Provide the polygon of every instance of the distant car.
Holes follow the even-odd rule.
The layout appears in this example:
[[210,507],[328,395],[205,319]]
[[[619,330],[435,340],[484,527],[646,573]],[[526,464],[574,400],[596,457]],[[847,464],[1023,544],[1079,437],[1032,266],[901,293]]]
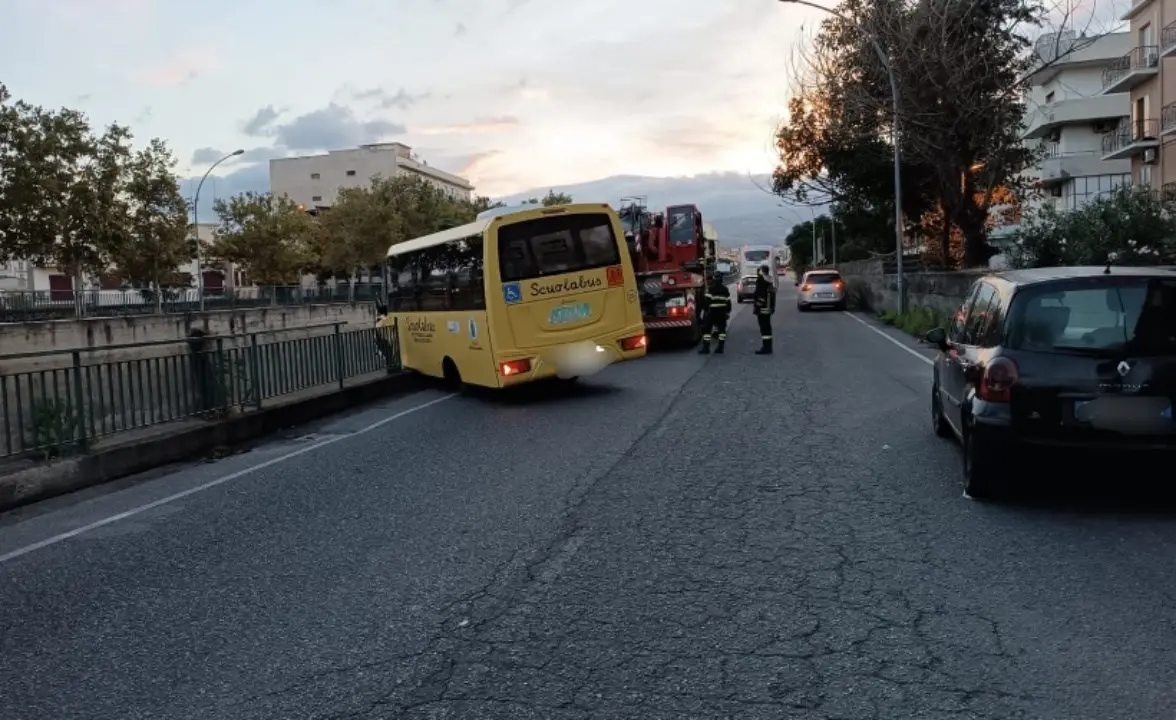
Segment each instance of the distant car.
[[1173,402],[1176,397],[1176,272],[1158,268],[1071,267],[1008,271],[979,279],[947,328],[934,328],[923,338],[940,350],[934,366],[930,416],[936,435],[958,438],[963,447],[963,473],[966,492],[974,498],[996,495],[1018,455],[1096,451],[1131,452],[1126,458],[1136,469],[1170,467],[1176,458],[1176,423],[1173,419]]
[[815,307],[830,307],[840,310],[845,310],[847,306],[846,288],[843,280],[838,271],[830,269],[815,269],[805,273],[798,285],[797,309],[801,311],[807,311]]
[[747,274],[746,270],[745,273],[740,279],[737,284],[737,292],[736,294],[738,303],[743,303],[753,298],[757,278],[755,274]]

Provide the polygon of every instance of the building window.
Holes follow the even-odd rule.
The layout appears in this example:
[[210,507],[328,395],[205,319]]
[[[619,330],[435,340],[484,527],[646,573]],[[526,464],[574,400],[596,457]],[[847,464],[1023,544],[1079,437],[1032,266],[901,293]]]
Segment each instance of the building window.
[[319,202],[322,200],[322,196],[317,195],[312,197],[312,201],[315,202]]
[[347,172],[346,170],[346,176],[350,177],[356,175],[356,171],[352,170],[348,170]]
[[1120,174],[1078,177],[1063,186],[1061,208],[1068,210],[1076,209],[1094,198],[1108,195],[1116,188],[1122,185],[1132,185],[1132,173]]
[[319,180],[321,176],[320,177],[320,173],[312,173],[309,177],[313,180]]
[[1138,181],[1139,186],[1144,187],[1150,187],[1152,182],[1152,166],[1149,164],[1141,164],[1139,168]]

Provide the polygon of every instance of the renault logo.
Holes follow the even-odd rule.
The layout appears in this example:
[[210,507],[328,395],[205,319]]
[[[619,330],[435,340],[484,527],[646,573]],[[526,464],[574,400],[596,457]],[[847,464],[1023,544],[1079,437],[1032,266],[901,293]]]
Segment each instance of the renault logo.
[[1131,369],[1131,365],[1125,361],[1121,361],[1117,367],[1117,372],[1121,377],[1125,377],[1129,373]]

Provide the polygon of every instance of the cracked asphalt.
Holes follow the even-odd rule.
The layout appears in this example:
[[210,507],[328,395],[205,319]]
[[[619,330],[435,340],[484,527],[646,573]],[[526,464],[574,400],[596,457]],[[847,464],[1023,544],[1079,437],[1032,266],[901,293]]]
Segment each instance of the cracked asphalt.
[[734,320],[726,356],[669,352],[608,370],[577,390],[515,398],[453,397],[373,428],[371,424],[444,395],[432,390],[369,407],[216,462],[196,464],[0,517],[0,555],[268,462],[317,441],[328,444],[0,563],[0,715],[4,720],[366,718],[446,719],[725,718],[1143,719],[1176,717],[1176,525],[1171,502],[1078,489],[1069,479],[1038,496],[985,505],[961,497],[958,447],[932,436],[928,415],[930,367],[850,317],[837,313],[798,314],[790,287],[781,291],[774,357],[752,356],[759,337],[745,305]]

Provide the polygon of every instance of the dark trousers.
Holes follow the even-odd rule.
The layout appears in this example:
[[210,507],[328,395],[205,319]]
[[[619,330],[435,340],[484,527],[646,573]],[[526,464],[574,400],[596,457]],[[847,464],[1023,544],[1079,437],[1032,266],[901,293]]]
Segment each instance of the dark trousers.
[[763,340],[765,345],[771,344],[772,336],[771,316],[768,314],[762,314],[758,310],[756,315],[762,340]]
[[725,312],[721,314],[717,313],[707,312],[703,318],[701,327],[703,334],[702,338],[704,343],[708,343],[717,336],[719,343],[725,342],[728,322],[728,316]]

